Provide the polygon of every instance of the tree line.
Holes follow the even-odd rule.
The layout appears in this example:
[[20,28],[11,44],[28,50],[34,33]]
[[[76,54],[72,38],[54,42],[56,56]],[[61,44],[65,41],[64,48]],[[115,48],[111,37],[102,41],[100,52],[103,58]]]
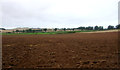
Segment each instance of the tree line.
[[[69,30],[73,31],[77,29],[81,30],[109,30],[116,29],[120,29],[120,24],[116,25],[115,27],[111,25],[110,25],[105,29],[102,27],[104,26],[97,26],[97,25],[94,27],[91,26],[85,27],[71,28],[64,28],[58,29],[60,28],[56,28],[52,29],[56,32],[58,30],[63,30],[64,31]],[[17,30],[13,32],[24,32],[22,33],[26,32],[29,33],[30,32],[34,32],[32,33],[37,32],[47,32],[48,29],[47,28],[36,30],[29,29],[25,30]]]
[[[55,32],[59,30],[67,31],[68,30],[73,31],[78,30],[109,30],[116,29],[120,29],[120,24],[116,25],[115,27],[111,25],[110,25],[105,29],[102,27],[104,26],[97,26],[97,25],[93,27],[91,26],[85,27],[81,26],[77,28],[64,28],[58,29],[60,28],[54,28],[53,31],[55,31]],[[48,29],[46,28],[42,29],[39,29],[35,30],[31,29],[23,30],[16,30],[12,32],[18,33],[16,32],[29,33],[42,32],[47,32]],[[5,30],[3,27],[2,30]]]

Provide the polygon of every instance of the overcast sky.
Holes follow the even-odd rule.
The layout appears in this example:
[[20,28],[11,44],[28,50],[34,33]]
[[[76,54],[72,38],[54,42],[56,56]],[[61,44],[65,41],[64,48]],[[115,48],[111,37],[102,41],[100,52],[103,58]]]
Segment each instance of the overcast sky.
[[70,28],[68,27],[72,28],[82,26],[95,26],[95,25],[107,27],[108,25],[112,25],[116,26],[118,23],[118,1],[120,0],[2,0],[0,6],[1,7],[0,14],[2,17],[2,26],[0,27],[10,28],[23,27],[46,28],[65,28],[63,27]]

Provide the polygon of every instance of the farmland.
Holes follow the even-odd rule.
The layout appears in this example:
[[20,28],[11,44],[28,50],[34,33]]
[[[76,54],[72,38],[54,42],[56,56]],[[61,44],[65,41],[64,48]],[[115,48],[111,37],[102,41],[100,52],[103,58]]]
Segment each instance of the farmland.
[[3,38],[2,43],[3,47],[2,45],[2,62],[3,68],[115,68],[119,66],[117,66],[118,60],[118,32],[109,32],[105,33],[79,33],[61,34],[48,34],[42,35],[44,34],[39,35],[35,34],[37,35],[30,34],[32,35],[3,35],[2,38]]
[[[2,33],[2,35],[33,35],[46,34],[66,34],[71,33],[84,32],[93,32],[98,30],[85,30],[83,31],[62,31],[50,32],[44,32],[32,33],[33,32],[29,33]],[[103,31],[105,30],[100,30]]]

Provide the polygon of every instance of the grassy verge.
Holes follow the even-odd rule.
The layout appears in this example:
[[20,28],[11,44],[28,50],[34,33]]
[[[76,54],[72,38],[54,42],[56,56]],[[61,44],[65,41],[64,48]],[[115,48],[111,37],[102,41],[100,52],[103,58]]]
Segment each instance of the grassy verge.
[[60,31],[56,32],[45,32],[33,33],[4,33],[0,34],[1,35],[32,35],[45,34],[64,34],[71,33],[75,33],[75,31]]

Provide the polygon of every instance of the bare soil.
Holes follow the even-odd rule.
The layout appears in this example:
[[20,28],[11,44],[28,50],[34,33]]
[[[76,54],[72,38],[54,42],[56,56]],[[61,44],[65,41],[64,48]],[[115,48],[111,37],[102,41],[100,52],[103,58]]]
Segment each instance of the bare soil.
[[117,68],[118,66],[118,32],[108,32],[106,33],[83,33],[65,34],[47,35],[3,35],[2,45],[2,58],[3,56],[2,62],[3,68]]

